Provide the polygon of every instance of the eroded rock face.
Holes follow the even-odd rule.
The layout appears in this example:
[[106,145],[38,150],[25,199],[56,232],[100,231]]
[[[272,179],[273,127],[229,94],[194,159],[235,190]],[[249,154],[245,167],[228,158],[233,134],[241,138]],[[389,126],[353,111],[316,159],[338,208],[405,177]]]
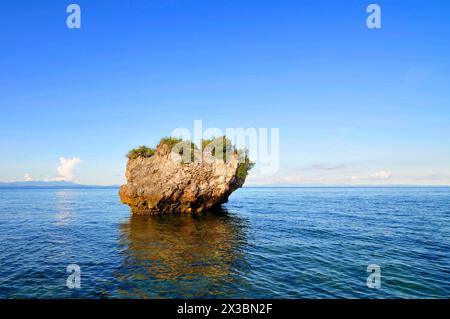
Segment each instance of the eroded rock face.
[[167,145],[159,145],[154,156],[148,158],[140,157],[128,160],[126,171],[127,184],[121,186],[119,193],[122,202],[130,206],[133,214],[193,213],[200,213],[226,202],[233,191],[241,187],[245,181],[245,177],[240,179],[237,175],[239,163],[237,155],[233,155],[229,161],[207,161],[184,163],[173,160],[171,153],[171,148]]

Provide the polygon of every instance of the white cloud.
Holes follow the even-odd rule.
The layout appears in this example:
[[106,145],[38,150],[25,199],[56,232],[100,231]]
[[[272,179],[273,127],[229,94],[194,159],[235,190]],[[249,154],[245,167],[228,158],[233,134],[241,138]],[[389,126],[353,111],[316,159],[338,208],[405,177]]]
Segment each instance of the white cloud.
[[392,175],[393,174],[389,171],[383,170],[381,171],[379,171],[370,175],[371,178],[378,179],[389,179]]
[[353,182],[359,182],[357,181],[366,182],[370,182],[376,180],[386,180],[391,178],[392,176],[392,172],[387,170],[382,170],[369,175],[359,175],[361,176],[356,175],[348,177],[346,179]]
[[82,162],[80,158],[75,158],[67,159],[63,157],[59,159],[61,164],[57,167],[57,171],[59,175],[51,180],[52,181],[75,181],[76,177],[74,171],[76,166]]
[[33,178],[31,174],[26,173],[21,181],[31,182],[32,181],[43,181],[47,182],[54,181],[62,181],[75,182],[76,180],[75,169],[79,164],[83,162],[80,158],[75,157],[71,158],[59,157],[59,165],[57,168],[58,176],[51,178],[45,178],[37,179]]

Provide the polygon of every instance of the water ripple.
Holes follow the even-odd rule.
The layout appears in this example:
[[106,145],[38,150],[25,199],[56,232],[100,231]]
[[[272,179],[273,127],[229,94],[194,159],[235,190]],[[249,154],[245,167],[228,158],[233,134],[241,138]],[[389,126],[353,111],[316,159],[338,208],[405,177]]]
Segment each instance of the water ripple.
[[[245,188],[233,194],[225,210],[198,217],[185,216],[131,217],[127,208],[119,203],[116,190],[0,190],[0,298],[271,298],[450,298],[450,188],[324,188],[259,189]],[[73,290],[66,288],[66,266],[78,263],[82,272],[82,288]],[[381,289],[369,289],[366,285],[368,264],[378,264],[381,268]]]

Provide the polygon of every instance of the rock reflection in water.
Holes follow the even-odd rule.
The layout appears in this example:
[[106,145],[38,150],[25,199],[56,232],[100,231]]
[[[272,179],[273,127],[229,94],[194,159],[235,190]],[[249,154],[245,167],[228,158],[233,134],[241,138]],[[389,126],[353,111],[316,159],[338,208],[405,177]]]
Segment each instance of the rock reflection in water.
[[210,297],[225,294],[229,296],[233,294],[233,286],[240,287],[246,285],[241,275],[246,272],[245,256],[243,252],[246,241],[246,221],[237,216],[229,214],[225,211],[209,212],[200,216],[131,216],[128,222],[121,225],[121,244],[124,248],[125,259],[123,267],[118,275],[121,282],[121,293],[128,296],[145,297]]

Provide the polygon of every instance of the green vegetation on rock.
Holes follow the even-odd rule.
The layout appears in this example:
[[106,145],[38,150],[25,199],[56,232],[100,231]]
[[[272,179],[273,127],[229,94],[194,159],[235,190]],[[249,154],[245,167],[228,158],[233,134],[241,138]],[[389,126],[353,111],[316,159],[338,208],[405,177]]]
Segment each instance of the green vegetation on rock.
[[139,157],[149,158],[155,154],[155,149],[150,148],[146,146],[140,146],[140,147],[133,149],[127,154],[127,157],[130,159],[135,159]]
[[237,177],[242,179],[247,177],[248,174],[251,169],[253,168],[254,164],[255,163],[249,162],[251,161],[247,158],[246,157],[245,162],[241,163],[238,164],[238,167],[236,175]]
[[[213,137],[210,139],[206,139],[202,140],[202,148],[203,152],[210,144],[213,144],[222,145],[222,154],[223,158],[221,158],[225,161],[227,160],[226,156],[227,152],[236,154],[237,152],[236,148],[233,146],[232,141],[225,136],[220,136],[222,137],[216,137],[218,138]],[[212,156],[216,156],[216,149],[214,148],[211,153]],[[220,156],[220,154],[217,155]]]
[[238,164],[238,167],[236,175],[237,177],[242,179],[246,178],[250,170],[254,167],[255,163],[251,162],[248,155],[248,150],[246,149],[244,150],[238,150],[238,155],[241,161],[244,160]]
[[174,137],[163,137],[165,138],[161,138],[161,140],[159,142],[158,146],[163,145],[167,145],[171,148],[172,148],[177,144],[183,141],[182,139]]
[[[202,152],[212,143],[211,147],[214,147],[214,144],[219,146],[222,145],[222,152],[216,152],[216,147],[211,150],[212,156],[222,157],[225,162],[227,161],[227,154],[235,154],[239,156],[240,162],[238,165],[236,176],[242,179],[246,177],[254,165],[250,160],[248,154],[248,150],[238,149],[233,145],[231,140],[225,136],[215,138],[205,139],[201,141]],[[174,137],[164,137],[159,142],[157,147],[164,145],[168,145],[172,150],[175,146],[179,147],[178,153],[182,156],[184,150],[190,146],[191,148],[191,161],[194,161],[194,155],[196,150],[198,150],[197,146],[192,141]],[[135,159],[140,157],[147,158],[151,157],[155,154],[156,150],[145,146],[140,146],[139,148],[133,149],[126,155],[130,159]],[[188,158],[186,162],[190,162]]]

